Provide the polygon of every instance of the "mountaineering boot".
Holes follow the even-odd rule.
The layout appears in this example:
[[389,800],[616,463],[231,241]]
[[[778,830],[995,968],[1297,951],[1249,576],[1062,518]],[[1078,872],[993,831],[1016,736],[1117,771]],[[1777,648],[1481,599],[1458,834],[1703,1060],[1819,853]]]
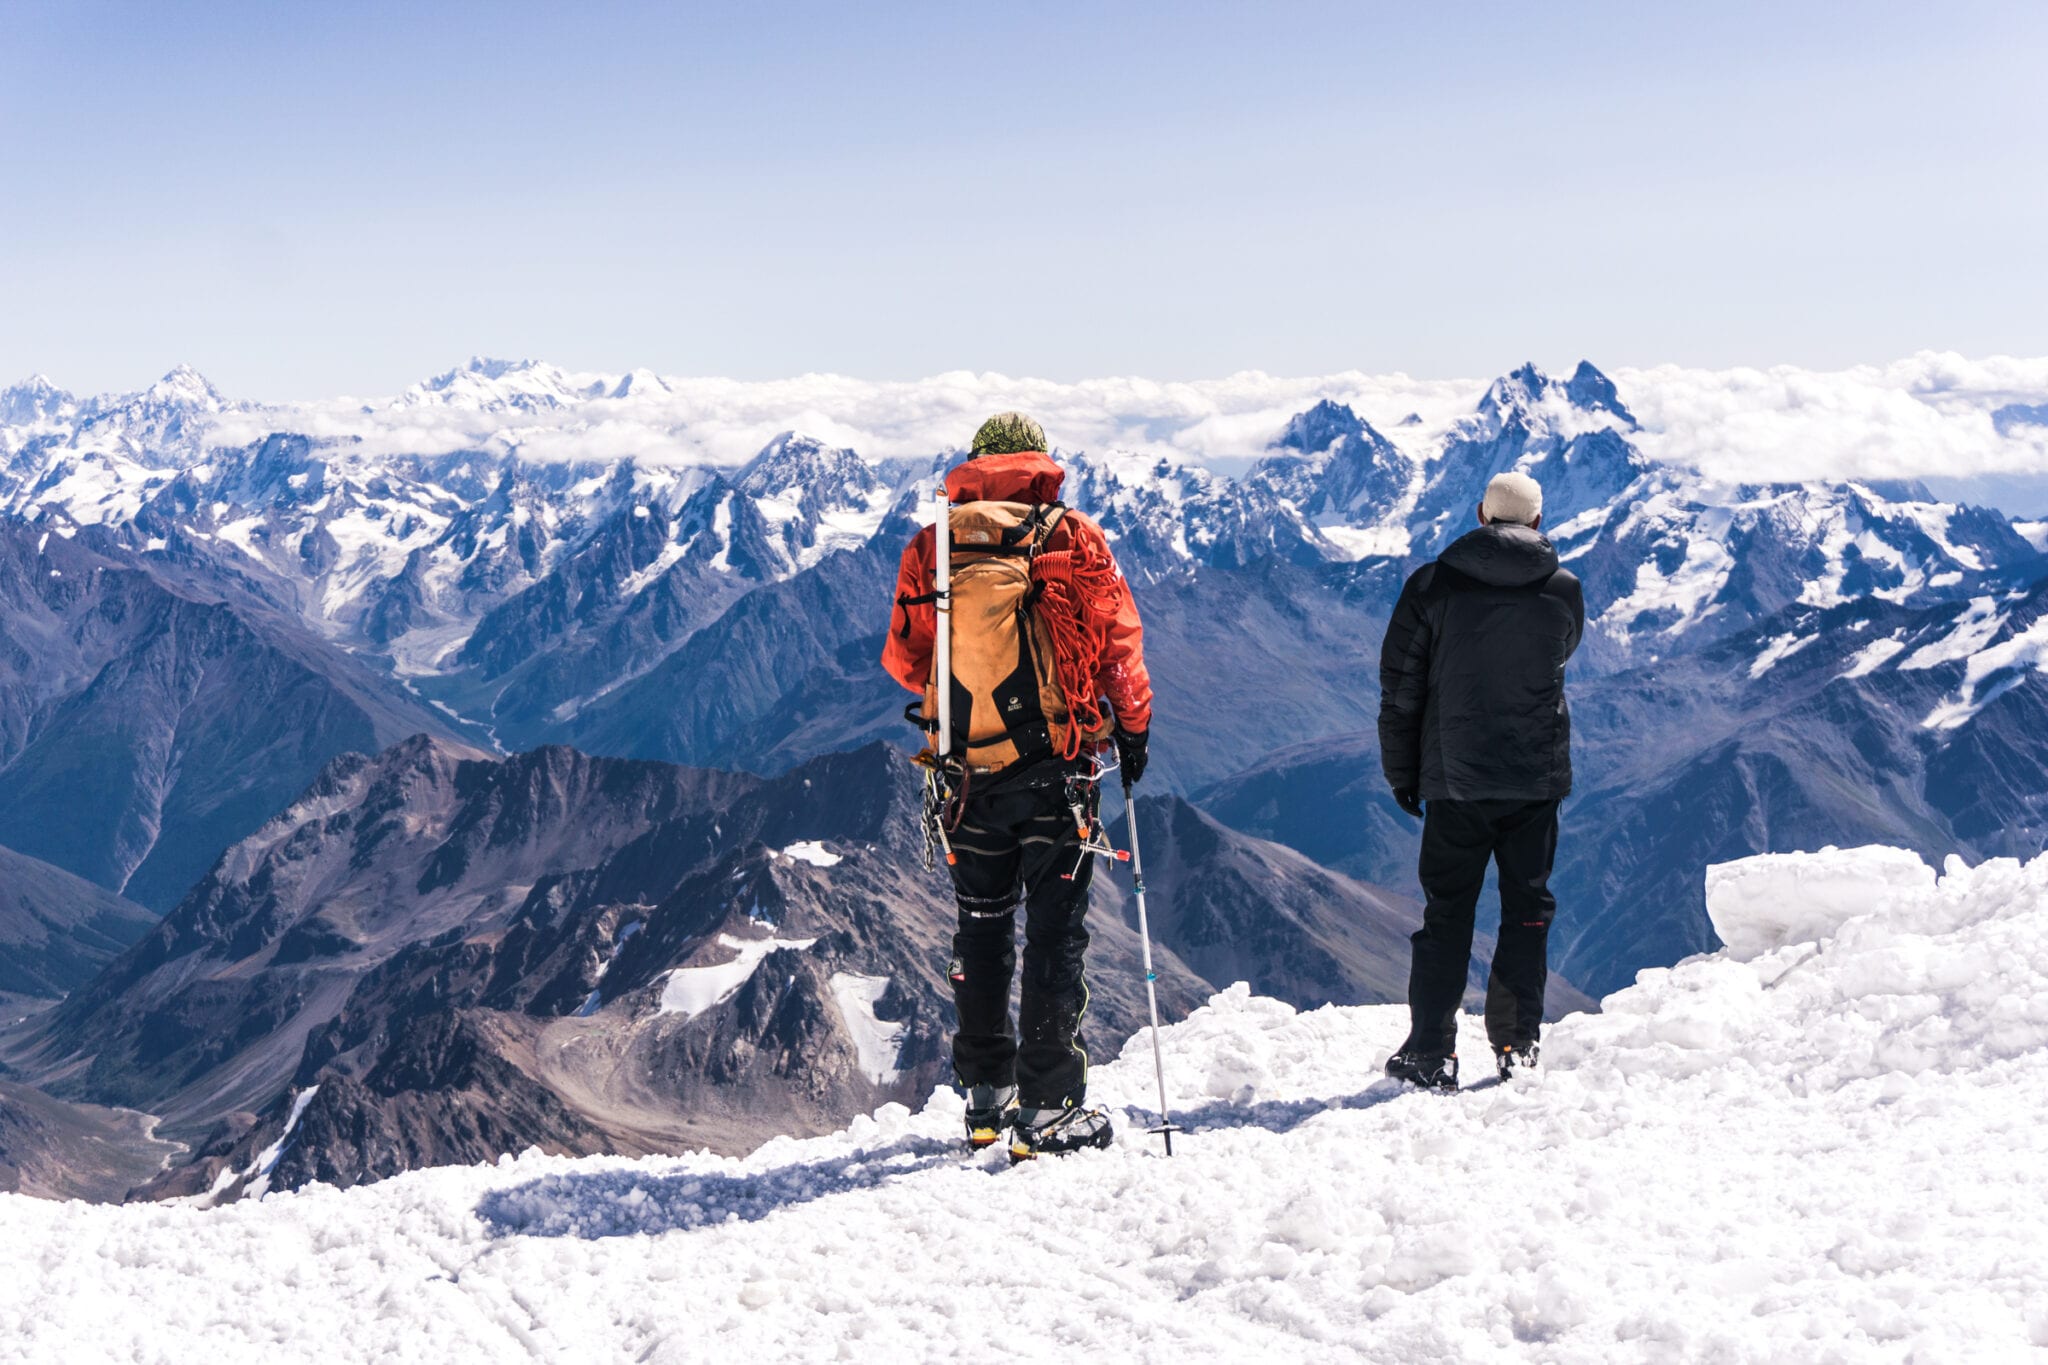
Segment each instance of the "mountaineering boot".
[[1459,1088],[1457,1058],[1455,1054],[1440,1057],[1398,1050],[1386,1061],[1385,1072],[1389,1077],[1424,1089],[1451,1092]]
[[1098,1109],[1018,1109],[1016,1113],[1013,1125],[1010,1155],[1013,1163],[1034,1159],[1041,1155],[1063,1156],[1087,1148],[1107,1148],[1113,1137],[1111,1121],[1105,1111]]
[[968,1088],[965,1116],[967,1143],[971,1149],[984,1149],[999,1141],[1004,1128],[1008,1126],[1017,1104],[1017,1090],[1015,1086],[976,1085]]
[[1532,1070],[1538,1065],[1539,1045],[1533,1041],[1528,1043],[1499,1045],[1496,1052],[1496,1061],[1500,1079],[1504,1082],[1511,1080],[1514,1072]]

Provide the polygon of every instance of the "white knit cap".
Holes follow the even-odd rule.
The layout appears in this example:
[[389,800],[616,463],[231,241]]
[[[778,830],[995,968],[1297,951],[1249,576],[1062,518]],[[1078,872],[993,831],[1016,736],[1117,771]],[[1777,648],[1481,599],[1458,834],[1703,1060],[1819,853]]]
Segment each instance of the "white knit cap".
[[1532,525],[1542,512],[1542,488],[1535,479],[1524,473],[1512,470],[1496,475],[1488,484],[1481,509],[1489,522],[1506,522],[1526,526]]

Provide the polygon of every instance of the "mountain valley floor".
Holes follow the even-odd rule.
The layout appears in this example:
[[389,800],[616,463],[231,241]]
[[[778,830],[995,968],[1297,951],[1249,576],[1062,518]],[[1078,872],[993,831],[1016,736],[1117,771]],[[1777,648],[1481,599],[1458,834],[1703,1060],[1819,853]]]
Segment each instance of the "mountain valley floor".
[[1934,870],[1893,849],[1757,857],[1711,870],[1707,900],[1727,949],[1658,971],[1548,1032],[1542,1070],[1505,1086],[1487,1079],[1478,1020],[1465,1020],[1466,1092],[1454,1097],[1399,1091],[1377,1075],[1406,1024],[1398,1007],[1296,1009],[1234,988],[1164,1035],[1168,1077],[1190,1131],[1169,1160],[1146,1135],[1152,1056],[1141,1034],[1092,1081],[1121,1124],[1112,1150],[1017,1167],[958,1151],[959,1100],[940,1090],[920,1113],[892,1105],[829,1138],[772,1141],[747,1158],[560,1159],[530,1153],[487,1166],[420,1171],[347,1193],[321,1187],[206,1211],[165,1205],[108,1207],[0,1196],[0,1358],[11,1361],[952,1360],[984,1350],[1106,1360],[1956,1361],[2023,1358],[2048,1348],[2047,1142],[2037,1116],[2048,1073],[2048,858]]

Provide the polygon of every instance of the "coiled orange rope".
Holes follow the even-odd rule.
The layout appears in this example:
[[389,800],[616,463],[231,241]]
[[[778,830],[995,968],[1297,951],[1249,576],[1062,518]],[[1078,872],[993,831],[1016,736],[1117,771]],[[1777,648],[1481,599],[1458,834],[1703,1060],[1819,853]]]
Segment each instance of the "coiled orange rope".
[[1105,720],[1097,679],[1107,646],[1110,623],[1115,619],[1124,587],[1111,556],[1083,548],[1041,552],[1033,558],[1031,574],[1041,588],[1040,612],[1053,646],[1059,685],[1069,710],[1069,724],[1060,758],[1069,762],[1079,756],[1086,735],[1099,729]]

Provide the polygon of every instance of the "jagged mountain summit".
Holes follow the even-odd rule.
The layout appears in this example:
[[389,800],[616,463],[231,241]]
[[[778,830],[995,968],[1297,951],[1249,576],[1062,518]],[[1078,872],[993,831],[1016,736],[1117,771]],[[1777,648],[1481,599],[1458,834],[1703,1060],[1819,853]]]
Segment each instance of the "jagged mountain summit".
[[167,481],[168,472],[203,462],[219,418],[247,411],[250,405],[229,402],[196,370],[180,364],[143,392],[79,399],[39,375],[0,392],[0,497],[17,512],[33,507],[59,507],[72,524],[131,518],[147,494]]
[[732,487],[755,501],[757,511],[778,541],[786,569],[808,567],[834,548],[857,549],[869,540],[896,495],[852,449],[829,447],[815,439],[790,430],[777,436],[733,476]]
[[1544,488],[1544,523],[1558,528],[1589,508],[1628,504],[1631,488],[1652,466],[1626,438],[1636,425],[1605,376],[1583,361],[1570,381],[1559,382],[1529,363],[1493,383],[1482,398],[1475,413],[1453,426],[1441,456],[1428,473],[1413,519],[1419,548],[1434,554],[1472,525],[1479,495],[1492,476],[1513,469],[1532,475]]
[[1418,463],[1347,406],[1326,399],[1294,417],[1247,477],[1246,483],[1296,507],[1351,558],[1404,553],[1407,539],[1404,521],[1414,499]]
[[0,427],[12,429],[14,433],[47,425],[54,425],[76,410],[77,402],[69,393],[57,387],[47,376],[36,374],[23,381],[0,390]]

